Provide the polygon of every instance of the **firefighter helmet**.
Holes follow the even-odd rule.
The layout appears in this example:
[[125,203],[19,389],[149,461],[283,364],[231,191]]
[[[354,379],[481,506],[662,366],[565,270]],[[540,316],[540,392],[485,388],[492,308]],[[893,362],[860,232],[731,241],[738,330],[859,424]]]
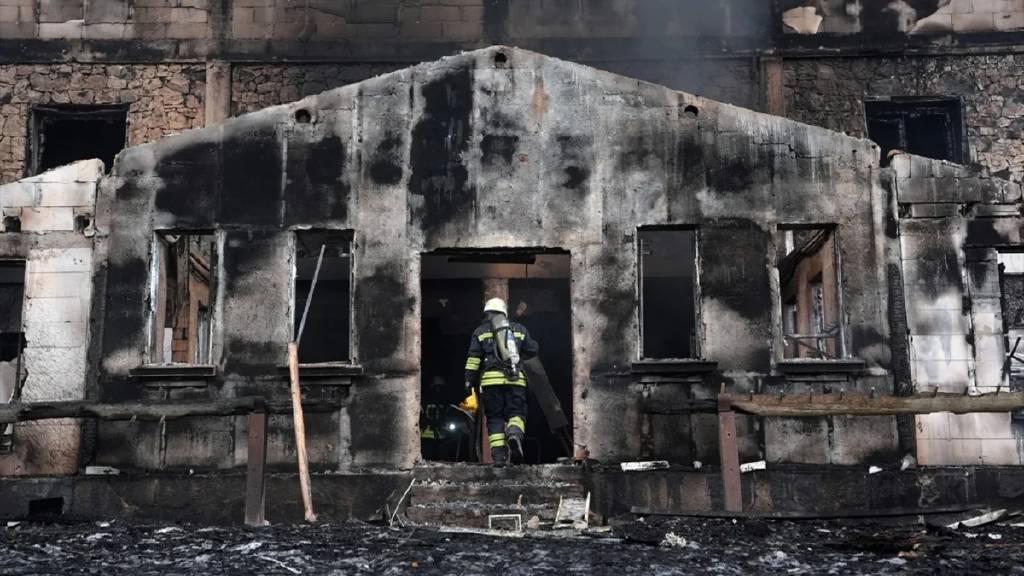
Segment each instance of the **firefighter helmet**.
[[508,312],[506,303],[502,299],[498,298],[492,298],[485,303],[484,312],[495,312],[500,313],[507,316]]

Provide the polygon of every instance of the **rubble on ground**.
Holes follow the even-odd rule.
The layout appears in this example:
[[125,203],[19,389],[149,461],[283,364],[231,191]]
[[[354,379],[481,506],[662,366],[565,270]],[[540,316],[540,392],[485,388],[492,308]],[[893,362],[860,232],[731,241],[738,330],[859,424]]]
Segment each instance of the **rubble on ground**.
[[11,523],[0,530],[0,572],[12,576],[32,574],[109,574],[113,570],[134,575],[195,573],[214,576],[245,573],[278,574],[707,574],[913,574],[958,573],[1024,574],[1024,529],[1007,524],[960,530],[922,525],[890,526],[869,522],[814,522],[648,517],[615,523],[612,532],[570,533],[558,537],[551,532],[527,531],[523,538],[502,538],[474,533],[445,532],[428,528],[393,529],[363,524],[276,525],[258,528],[142,524],[123,521],[67,523]]

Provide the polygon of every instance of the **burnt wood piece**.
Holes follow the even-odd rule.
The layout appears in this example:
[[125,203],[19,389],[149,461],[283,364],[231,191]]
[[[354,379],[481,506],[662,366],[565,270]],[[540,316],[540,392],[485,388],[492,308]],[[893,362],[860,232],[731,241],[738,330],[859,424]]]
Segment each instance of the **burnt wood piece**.
[[742,489],[737,440],[737,431],[735,415],[728,396],[720,394],[718,406],[720,455],[725,510],[729,512],[742,512],[743,508],[742,497]]
[[[120,403],[113,404],[84,401],[65,401],[0,404],[0,424],[7,424],[21,421],[42,420],[61,418],[94,418],[102,420],[130,420],[157,421],[202,416],[229,416],[250,414],[264,405],[263,399],[255,396],[242,398],[215,400],[199,403],[166,402]],[[327,412],[339,409],[337,405],[325,403],[302,403],[305,410],[317,412]],[[291,413],[292,408],[290,403],[265,404],[269,413],[282,414]]]
[[928,393],[902,397],[890,396],[874,396],[856,393],[761,395],[719,395],[728,397],[734,411],[747,414],[769,417],[816,417],[836,415],[872,416],[948,412],[956,414],[1013,412],[1024,408],[1024,392],[1004,392],[971,396],[961,393]]
[[266,524],[265,517],[265,492],[266,484],[265,480],[267,441],[267,412],[263,410],[258,410],[248,415],[247,446],[247,478],[245,508],[245,525],[250,526],[262,526]]

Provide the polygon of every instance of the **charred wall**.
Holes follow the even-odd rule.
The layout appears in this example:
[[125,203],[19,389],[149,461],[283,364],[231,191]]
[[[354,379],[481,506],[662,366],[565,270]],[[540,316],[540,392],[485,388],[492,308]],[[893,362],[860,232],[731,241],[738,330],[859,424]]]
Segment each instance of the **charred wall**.
[[[323,468],[406,467],[418,458],[419,363],[419,254],[442,248],[561,248],[572,256],[573,370],[577,449],[604,460],[657,457],[714,461],[717,449],[714,419],[651,420],[644,399],[712,396],[723,382],[732,390],[755,391],[792,380],[780,370],[773,238],[776,225],[835,224],[841,237],[847,341],[857,369],[842,375],[845,387],[891,389],[882,222],[883,201],[874,166],[875,146],[865,142],[527,52],[499,46],[400,71],[125,151],[103,189],[112,200],[100,385],[104,399],[175,397],[211,398],[246,394],[285,397],[283,365],[292,321],[291,277],[293,230],[314,227],[354,230],[353,362],[363,373],[342,383],[344,407],[310,426],[314,465]],[[149,275],[154,230],[214,230],[222,246],[213,352],[216,376],[172,383],[147,370]],[[700,336],[704,373],[646,381],[639,373],[636,230],[647,225],[676,225],[697,229],[701,256]],[[242,423],[228,421],[181,427],[102,425],[97,452],[106,464],[148,468],[183,466],[180,454],[190,454],[189,466],[224,467],[242,464]],[[877,426],[850,421],[825,452],[836,462],[893,449],[890,436],[876,434]],[[743,422],[745,455],[778,449],[771,439],[764,447],[761,422]],[[285,440],[272,444],[272,464],[292,461]],[[678,443],[665,441],[664,431],[682,426],[690,430]],[[285,438],[288,422],[272,423],[272,434]]]
[[[904,154],[894,161],[892,178],[901,212],[900,238],[913,383],[918,392],[935,390],[973,393],[992,393],[1012,386],[1008,342],[1013,323],[1003,317],[1004,305],[1016,305],[1018,295],[1002,293],[1003,255],[1019,253],[1021,245],[1020,184],[987,176],[981,171]],[[920,462],[930,464],[1021,464],[1020,423],[1008,413],[959,415],[935,414],[917,416],[917,449]]]

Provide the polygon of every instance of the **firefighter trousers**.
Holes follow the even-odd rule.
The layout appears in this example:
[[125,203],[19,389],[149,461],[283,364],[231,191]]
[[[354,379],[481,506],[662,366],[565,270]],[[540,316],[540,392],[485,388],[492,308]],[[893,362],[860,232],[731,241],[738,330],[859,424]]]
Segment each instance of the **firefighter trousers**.
[[506,446],[506,428],[518,428],[518,432],[525,433],[525,423],[527,415],[527,387],[518,385],[491,385],[482,387],[482,395],[484,411],[486,417],[490,448],[500,448]]

